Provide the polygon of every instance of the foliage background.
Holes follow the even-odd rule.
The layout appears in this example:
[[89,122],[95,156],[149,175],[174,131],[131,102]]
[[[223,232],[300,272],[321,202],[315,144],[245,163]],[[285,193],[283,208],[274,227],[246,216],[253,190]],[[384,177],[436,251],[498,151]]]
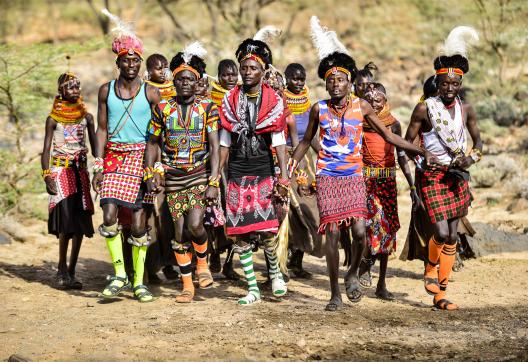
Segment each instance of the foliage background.
[[481,35],[481,42],[470,54],[470,72],[464,80],[469,99],[476,107],[480,121],[491,145],[504,132],[502,127],[524,127],[528,121],[528,105],[527,27],[528,5],[524,0],[456,0],[434,1],[404,0],[322,0],[318,1],[300,0],[88,0],[81,1],[48,0],[0,0],[0,163],[0,213],[28,213],[44,218],[46,214],[35,210],[45,210],[46,195],[39,174],[39,160],[45,120],[55,93],[57,76],[67,70],[66,53],[73,57],[71,69],[81,77],[84,98],[94,113],[98,86],[116,75],[113,55],[110,50],[109,24],[99,11],[103,7],[134,23],[138,35],[144,40],[147,55],[158,51],[170,59],[187,41],[201,40],[209,51],[207,59],[209,73],[216,76],[216,63],[223,58],[231,58],[238,43],[245,38],[253,35],[260,26],[271,24],[283,29],[283,36],[271,43],[276,66],[282,70],[289,62],[301,62],[308,69],[308,84],[313,92],[313,101],[324,96],[324,88],[316,76],[317,58],[309,37],[309,17],[317,14],[323,24],[336,31],[361,66],[373,60],[379,68],[377,78],[386,85],[393,108],[402,122],[406,122],[421,92],[422,83],[432,72],[432,63],[436,49],[452,28],[458,25],[473,25]]

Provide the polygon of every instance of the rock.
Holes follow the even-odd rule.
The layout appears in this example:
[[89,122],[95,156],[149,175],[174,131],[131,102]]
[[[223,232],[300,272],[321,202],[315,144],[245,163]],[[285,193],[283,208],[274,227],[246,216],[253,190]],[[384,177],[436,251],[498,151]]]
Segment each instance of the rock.
[[11,244],[11,238],[10,238],[6,235],[2,233],[0,233],[0,245],[6,245]]
[[528,210],[528,200],[523,198],[519,198],[515,200],[508,206],[507,210],[513,213],[515,213],[523,211]]
[[31,360],[27,358],[17,354],[14,354],[10,356],[7,361],[10,362],[27,362],[31,361]]

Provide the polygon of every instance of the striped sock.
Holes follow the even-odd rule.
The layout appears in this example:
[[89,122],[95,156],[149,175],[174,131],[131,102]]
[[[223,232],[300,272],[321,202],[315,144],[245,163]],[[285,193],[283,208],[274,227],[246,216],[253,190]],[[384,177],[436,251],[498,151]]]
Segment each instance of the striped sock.
[[194,295],[194,287],[192,279],[192,272],[191,259],[184,249],[176,250],[175,253],[176,259],[181,273],[183,285],[183,289],[191,291]]
[[444,247],[440,256],[439,275],[439,280],[441,295],[437,296],[437,299],[442,299],[445,294],[446,289],[448,284],[448,280],[451,273],[452,269],[456,256],[456,244],[451,245],[447,244]]
[[192,244],[196,254],[197,260],[197,269],[207,268],[208,267],[207,260],[207,253],[208,243],[207,238],[203,243],[199,244],[199,243],[193,241]]
[[269,273],[270,279],[280,278],[282,281],[283,277],[278,265],[278,260],[276,254],[274,250],[270,250],[266,248],[264,251],[268,260],[269,266]]
[[250,250],[245,253],[240,255],[240,259],[244,272],[248,286],[248,292],[249,292],[248,296],[239,300],[239,304],[252,304],[247,302],[250,293],[254,297],[253,299],[260,300],[260,292],[257,284],[256,277],[254,272],[252,254],[254,253]]

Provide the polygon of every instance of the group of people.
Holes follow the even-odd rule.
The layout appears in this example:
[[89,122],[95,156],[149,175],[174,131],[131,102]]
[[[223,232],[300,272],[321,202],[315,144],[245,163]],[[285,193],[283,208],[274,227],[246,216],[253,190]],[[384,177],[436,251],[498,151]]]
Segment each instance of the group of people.
[[[114,270],[100,296],[113,299],[130,287],[139,303],[156,299],[145,283],[145,265],[157,241],[157,254],[171,245],[184,287],[175,301],[188,304],[195,296],[194,278],[201,289],[213,287],[213,273],[221,270],[220,253],[228,251],[222,272],[229,278],[238,277],[232,266],[233,254],[238,254],[249,290],[237,303],[246,307],[262,300],[253,265],[253,253],[263,248],[273,296],[281,297],[287,294],[288,268],[294,277],[309,278],[311,274],[302,267],[304,253],[326,257],[332,295],[325,310],[336,311],[343,306],[338,280],[340,244],[345,250],[345,286],[347,298],[356,303],[363,297],[362,287],[376,259],[381,262],[376,297],[387,300],[394,299],[385,282],[389,254],[396,251],[396,233],[399,228],[396,180],[396,157],[409,185],[414,210],[425,210],[434,231],[429,240],[423,285],[438,309],[453,310],[459,307],[445,298],[446,288],[455,257],[458,221],[466,215],[470,202],[467,168],[482,157],[482,146],[473,108],[458,97],[464,75],[469,71],[466,47],[479,38],[473,28],[457,27],[451,32],[434,64],[434,91],[416,105],[404,139],[400,124],[391,113],[385,86],[374,80],[374,63],[358,69],[352,56],[334,32],[322,27],[315,15],[310,22],[312,38],[319,55],[318,75],[325,83],[329,98],[312,104],[303,65],[290,63],[283,74],[274,67],[269,41],[278,31],[268,26],[240,44],[234,53],[238,64],[228,59],[220,61],[216,79],[206,74],[206,51],[200,42],[191,43],[169,60],[158,53],[146,58],[146,75],[139,74],[144,54],[143,43],[126,24],[105,10],[105,14],[116,23],[113,45],[119,76],[101,86],[98,95],[97,128],[81,97],[80,79],[69,71],[58,78],[58,95],[47,120],[41,171],[50,197],[48,231],[59,238],[58,284],[67,288],[83,288],[74,273],[83,236],[93,236],[92,214],[94,210],[87,167],[88,141],[94,158],[92,186],[99,197],[104,217],[98,231],[105,238]],[[416,178],[412,176],[407,160],[412,159],[416,165]],[[466,129],[473,140],[473,148],[468,152]],[[68,240],[72,240],[71,258],[67,264]]]

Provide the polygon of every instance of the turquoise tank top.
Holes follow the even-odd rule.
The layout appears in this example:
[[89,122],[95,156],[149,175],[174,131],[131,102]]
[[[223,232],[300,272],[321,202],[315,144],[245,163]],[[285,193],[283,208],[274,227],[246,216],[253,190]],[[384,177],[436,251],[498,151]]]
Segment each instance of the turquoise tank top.
[[115,84],[115,80],[112,80],[109,85],[109,91],[107,99],[108,127],[108,140],[113,142],[130,144],[139,143],[146,143],[148,136],[148,128],[151,118],[151,108],[146,93],[146,86],[144,82],[141,86],[141,88],[135,98],[129,99],[122,99],[116,93]]

